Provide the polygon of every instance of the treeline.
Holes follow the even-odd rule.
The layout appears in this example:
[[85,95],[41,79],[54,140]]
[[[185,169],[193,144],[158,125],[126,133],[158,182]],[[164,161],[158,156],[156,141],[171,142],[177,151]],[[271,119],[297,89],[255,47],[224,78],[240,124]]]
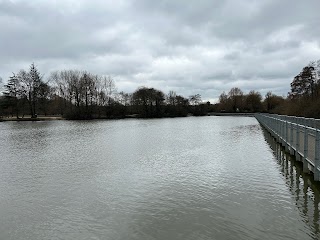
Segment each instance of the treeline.
[[114,80],[109,76],[100,76],[85,71],[67,70],[52,72],[45,80],[33,63],[28,71],[22,70],[12,75],[4,86],[3,96],[0,96],[0,116],[14,116],[19,119],[28,116],[35,119],[39,115],[58,115],[70,119],[122,118],[127,117],[141,117],[145,118],[164,117],[177,117],[190,115],[201,116],[206,115],[210,112],[265,112],[308,117],[320,118],[320,59],[305,66],[292,81],[291,90],[286,97],[278,96],[269,91],[264,97],[257,91],[253,90],[245,94],[240,88],[234,87],[229,92],[220,94],[218,103],[203,102],[199,93],[186,98],[172,91],[166,94],[159,90],[142,86],[132,93],[118,92]]
[[235,87],[230,90],[227,94],[224,92],[220,95],[219,99],[219,103],[217,105],[217,109],[221,112],[252,112],[250,113],[257,112],[277,112],[281,111],[283,103],[285,101],[283,97],[272,94],[272,92],[268,92],[263,99],[263,98],[260,92],[252,90],[248,94],[244,94],[240,88]]
[[287,96],[287,97],[278,96],[269,91],[264,97],[257,91],[251,91],[247,94],[244,94],[241,89],[234,87],[227,94],[224,92],[220,95],[217,110],[224,112],[267,112],[288,115],[309,117],[316,118],[320,118],[320,60],[309,63],[293,79],[290,85],[291,89]]
[[17,118],[31,117],[36,119],[38,115],[60,115],[68,119],[121,118],[133,116],[148,118],[161,117],[170,117],[187,116],[188,114],[199,115],[205,115],[212,110],[212,105],[208,103],[203,104],[200,95],[196,94],[186,98],[171,91],[167,95],[159,90],[153,88],[141,87],[132,93],[117,92],[114,80],[109,76],[100,76],[84,71],[71,70],[55,71],[50,74],[46,81],[34,64],[31,64],[29,71],[21,70],[17,73],[13,73],[4,87],[3,95],[0,99],[0,116],[14,116]]

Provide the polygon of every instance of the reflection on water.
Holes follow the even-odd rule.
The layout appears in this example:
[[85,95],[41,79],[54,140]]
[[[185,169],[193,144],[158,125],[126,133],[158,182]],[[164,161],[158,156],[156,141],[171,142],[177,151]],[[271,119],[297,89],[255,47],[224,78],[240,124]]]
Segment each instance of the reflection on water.
[[301,162],[296,161],[295,157],[286,152],[284,148],[278,143],[276,141],[268,132],[264,130],[264,134],[266,139],[274,153],[281,172],[285,178],[287,186],[295,200],[295,203],[300,212],[300,214],[303,218],[305,222],[310,226],[314,234],[314,239],[320,239],[320,229],[319,214],[320,192],[320,186],[319,182],[315,182],[312,175],[303,173],[303,167]]

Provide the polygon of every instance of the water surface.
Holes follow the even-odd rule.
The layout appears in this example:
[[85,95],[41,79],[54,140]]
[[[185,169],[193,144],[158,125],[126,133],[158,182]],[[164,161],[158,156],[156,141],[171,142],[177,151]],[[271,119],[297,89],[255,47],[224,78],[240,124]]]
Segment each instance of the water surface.
[[85,121],[5,122],[0,124],[0,239],[169,239],[276,239],[319,239],[319,188],[312,181],[310,177],[301,174],[301,166],[293,161],[262,129],[254,117],[216,117],[215,116],[149,120]]

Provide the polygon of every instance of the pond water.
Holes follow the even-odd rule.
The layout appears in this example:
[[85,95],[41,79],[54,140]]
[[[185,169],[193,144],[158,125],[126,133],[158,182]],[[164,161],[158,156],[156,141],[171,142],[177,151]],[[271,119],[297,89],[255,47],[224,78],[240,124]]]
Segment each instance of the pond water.
[[319,186],[312,181],[312,177],[302,174],[301,165],[293,161],[259,124],[254,117],[216,117],[212,116],[146,120],[133,119],[110,121],[57,121],[35,122],[4,122],[0,124],[0,239],[166,239],[245,239],[273,240],[286,239],[319,239]]

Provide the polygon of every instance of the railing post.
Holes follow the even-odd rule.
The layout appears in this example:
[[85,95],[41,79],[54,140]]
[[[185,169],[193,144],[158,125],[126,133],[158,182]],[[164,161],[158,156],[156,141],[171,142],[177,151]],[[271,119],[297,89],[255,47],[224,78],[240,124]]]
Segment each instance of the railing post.
[[319,129],[316,129],[316,134],[315,151],[315,159],[314,176],[314,180],[316,181],[320,181],[320,172],[318,168],[320,164],[320,133]]
[[287,152],[289,148],[288,130],[288,122],[286,118],[285,127],[285,148]]
[[285,145],[287,140],[287,138],[286,140],[287,136],[287,122],[285,116],[284,118],[284,146],[287,146]]
[[281,118],[280,121],[280,129],[281,127],[280,132],[280,144],[282,144],[283,130],[283,122]]
[[296,152],[295,156],[297,157],[301,157],[299,156],[300,146],[300,125],[297,124],[296,127]]
[[307,157],[308,155],[308,130],[307,123],[306,121],[308,120],[305,120],[304,131],[304,148],[303,165],[303,172],[305,173],[309,172],[308,165]]
[[281,140],[280,139],[280,123],[281,123],[278,118],[277,120],[276,118],[275,122],[276,122],[277,136],[277,141]]
[[294,144],[293,139],[293,122],[291,122],[290,125],[290,154],[293,154],[294,153],[293,146],[293,142]]

